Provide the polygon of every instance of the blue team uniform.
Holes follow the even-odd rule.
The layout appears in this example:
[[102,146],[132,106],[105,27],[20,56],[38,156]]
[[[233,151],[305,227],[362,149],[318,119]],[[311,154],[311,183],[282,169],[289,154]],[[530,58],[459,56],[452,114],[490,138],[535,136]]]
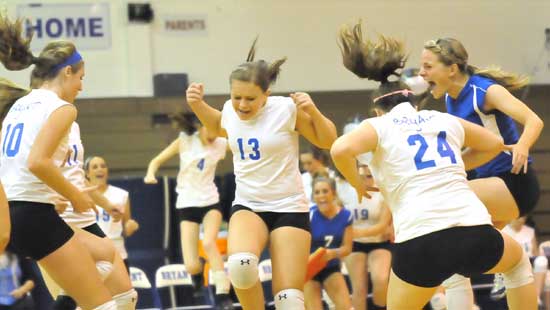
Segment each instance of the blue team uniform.
[[[490,86],[496,84],[496,82],[488,78],[477,75],[472,75],[460,93],[456,100],[447,95],[446,102],[447,112],[453,115],[477,124],[486,128],[498,136],[502,137],[505,144],[509,145],[517,143],[519,136],[515,122],[512,118],[498,110],[492,110],[488,112],[484,112],[485,98],[487,90]],[[508,172],[512,169],[512,153],[507,151],[501,153],[495,158],[486,164],[475,169],[477,178],[481,178],[495,176]],[[531,157],[528,161],[531,162]]]
[[[312,240],[310,252],[312,253],[320,247],[324,247],[328,249],[335,249],[341,246],[346,228],[353,224],[353,216],[349,210],[342,208],[336,216],[331,219],[329,219],[323,216],[316,205],[310,208],[310,215]],[[328,262],[325,268],[339,266],[341,261],[338,259],[334,259]]]

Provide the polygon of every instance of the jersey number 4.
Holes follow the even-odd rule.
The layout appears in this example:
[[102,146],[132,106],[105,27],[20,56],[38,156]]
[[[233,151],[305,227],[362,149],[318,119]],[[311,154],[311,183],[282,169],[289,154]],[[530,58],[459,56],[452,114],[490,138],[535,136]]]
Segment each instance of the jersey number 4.
[[197,167],[201,172],[204,168],[205,164],[205,158],[204,158],[200,159],[200,160],[197,165]]
[[[419,134],[415,134],[409,136],[407,140],[409,145],[413,146],[419,143],[420,147],[417,152],[414,158],[415,163],[417,170],[420,170],[436,166],[435,160],[424,160],[423,158],[427,149],[428,149],[428,144],[423,136]],[[446,140],[446,131],[440,131],[437,137],[437,151],[441,157],[450,157],[451,163],[456,164],[456,160],[455,155],[450,146]]]
[[24,123],[18,123],[12,127],[12,124],[8,124],[6,129],[6,133],[3,139],[2,150],[4,154],[8,157],[14,157],[19,151],[20,146],[24,127]]
[[[259,143],[258,139],[254,138],[250,138],[249,140],[248,138],[247,144],[252,147],[252,152],[248,154],[248,157],[252,160],[259,160],[261,156],[259,148]],[[241,160],[245,160],[246,158],[244,150],[244,142],[242,138],[238,138],[237,140],[239,148]]]

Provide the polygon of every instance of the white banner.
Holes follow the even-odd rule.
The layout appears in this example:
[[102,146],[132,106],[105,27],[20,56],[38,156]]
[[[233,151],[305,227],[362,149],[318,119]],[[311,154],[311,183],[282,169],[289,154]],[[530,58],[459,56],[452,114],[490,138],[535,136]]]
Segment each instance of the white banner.
[[79,50],[88,50],[109,49],[111,46],[111,33],[109,3],[82,3],[80,4],[17,4],[17,16],[26,19],[24,23],[25,30],[34,32],[31,48],[34,50],[40,50],[48,43],[53,40],[62,39],[73,41]]
[[207,15],[164,15],[159,18],[159,23],[160,30],[163,34],[176,35],[181,35],[186,36],[190,35],[207,36]]

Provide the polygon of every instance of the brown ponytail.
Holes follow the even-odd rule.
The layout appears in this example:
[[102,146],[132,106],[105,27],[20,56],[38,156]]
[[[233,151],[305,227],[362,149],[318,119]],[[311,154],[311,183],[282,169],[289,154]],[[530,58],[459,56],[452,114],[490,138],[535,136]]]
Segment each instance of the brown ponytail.
[[270,64],[263,60],[255,61],[256,49],[256,45],[258,38],[256,38],[253,43],[246,58],[246,62],[242,64],[230,74],[230,84],[233,80],[237,80],[247,82],[251,82],[260,87],[264,92],[268,90],[270,86],[276,82],[282,65],[287,59],[286,57],[277,60]]
[[526,76],[508,72],[501,70],[499,67],[493,66],[485,68],[480,68],[468,64],[468,54],[465,48],[461,42],[453,38],[443,38],[436,40],[430,40],[424,44],[424,48],[432,52],[438,56],[439,61],[448,66],[456,64],[461,71],[470,75],[479,75],[493,80],[504,87],[509,90],[514,90],[522,88],[529,83],[529,78]]
[[[339,34],[339,45],[342,55],[344,66],[358,77],[376,81],[381,83],[377,91],[374,92],[374,97],[380,98],[380,100],[375,100],[375,107],[388,111],[396,105],[402,102],[411,102],[412,98],[410,92],[397,92],[397,91],[409,89],[401,80],[389,81],[390,76],[400,77],[398,71],[404,68],[407,58],[403,42],[393,38],[380,35],[376,43],[363,36],[361,22],[359,22],[352,27],[343,26]],[[388,94],[392,95],[382,97]]]

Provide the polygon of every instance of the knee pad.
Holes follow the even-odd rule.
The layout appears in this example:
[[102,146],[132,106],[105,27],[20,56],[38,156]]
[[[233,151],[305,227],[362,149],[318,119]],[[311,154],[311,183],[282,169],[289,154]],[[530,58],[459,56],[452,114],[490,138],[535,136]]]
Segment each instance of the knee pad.
[[472,309],[474,305],[474,301],[473,292],[471,285],[470,279],[458,274],[455,274],[443,282],[443,285],[446,290],[446,309],[452,310]]
[[519,262],[513,267],[509,270],[503,273],[504,283],[505,287],[510,289],[511,288],[515,288],[523,286],[533,282],[534,278],[531,265],[527,256],[524,252]]
[[97,261],[96,263],[96,267],[99,273],[102,280],[104,280],[110,275],[113,270],[113,265],[111,262],[105,261]]
[[258,258],[255,254],[246,252],[241,252],[229,256],[227,264],[230,278],[231,282],[235,288],[242,289],[248,289],[255,285],[259,279],[258,268]]
[[275,302],[275,306],[276,310],[305,310],[304,299],[304,295],[302,291],[295,289],[286,289],[279,292],[274,296]]
[[110,301],[93,309],[94,310],[117,310],[117,306],[115,302],[116,301]]
[[128,291],[114,296],[113,299],[115,301],[117,310],[135,310],[136,308],[138,294],[137,293],[134,289],[132,289]]
[[461,290],[470,290],[472,289],[470,279],[458,274],[454,274],[449,278],[445,280],[442,284],[446,291]]
[[546,256],[537,256],[534,261],[533,266],[533,272],[536,273],[544,273],[547,271],[548,267],[548,260]]
[[446,308],[446,298],[445,294],[441,293],[435,293],[430,300],[430,306],[431,306],[433,310],[445,310]]

